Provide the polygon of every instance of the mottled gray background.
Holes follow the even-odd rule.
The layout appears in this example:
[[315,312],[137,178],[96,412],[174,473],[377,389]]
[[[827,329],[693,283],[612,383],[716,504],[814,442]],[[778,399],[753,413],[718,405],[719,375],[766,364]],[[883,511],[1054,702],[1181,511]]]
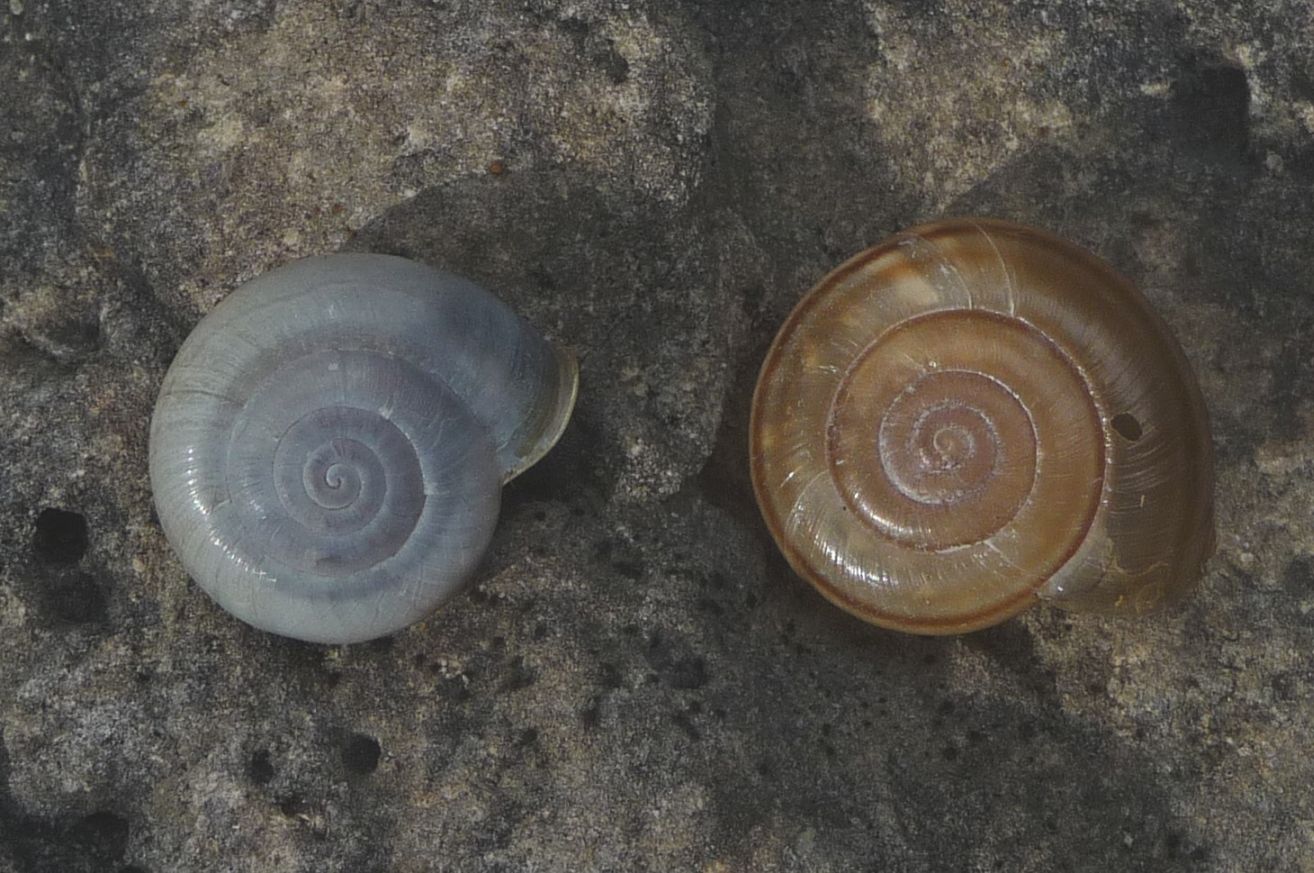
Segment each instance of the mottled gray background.
[[[554,0],[9,0],[0,13],[0,863],[4,871],[826,871],[1313,871],[1314,409],[1314,14],[1309,3],[1188,0],[1030,2]],[[1212,409],[1218,458],[1219,550],[1194,601],[1158,622],[1116,622],[1040,610],[991,631],[951,640],[902,637],[850,620],[792,575],[765,536],[745,478],[746,412],[755,369],[777,325],[807,287],[846,256],[914,221],[965,212],[1035,222],[1095,249],[1139,283],[1182,339]],[[187,579],[153,519],[146,474],[146,423],[163,371],[188,328],[240,281],[296,256],[346,248],[407,254],[476,277],[582,357],[582,402],[562,446],[507,492],[500,531],[476,585],[430,621],[377,644],[322,648],[259,634],[222,613]]]

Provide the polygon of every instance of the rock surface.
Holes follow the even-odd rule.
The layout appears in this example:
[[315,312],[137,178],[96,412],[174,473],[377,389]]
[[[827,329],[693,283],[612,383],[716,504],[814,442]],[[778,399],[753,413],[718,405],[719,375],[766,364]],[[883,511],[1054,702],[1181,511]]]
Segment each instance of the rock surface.
[[[1314,871],[1314,295],[1314,21],[1304,0],[1048,3],[844,0],[701,3],[688,0],[10,0],[0,19],[0,863],[2,871],[798,871]],[[760,525],[742,458],[754,371],[778,324],[806,288],[846,256],[914,221],[969,212],[1039,224],[1096,250],[1142,286],[1182,340],[1211,406],[1219,460],[1219,548],[1195,600],[1160,620],[1134,624],[1037,610],[996,629],[952,640],[907,638],[864,626],[830,606],[789,571]],[[424,624],[373,645],[322,648],[266,636],[228,617],[187,580],[153,518],[146,476],[146,423],[165,367],[190,326],[240,281],[296,256],[345,248],[401,253],[473,276],[581,355],[583,398],[562,446],[510,489],[491,556],[474,588]]]

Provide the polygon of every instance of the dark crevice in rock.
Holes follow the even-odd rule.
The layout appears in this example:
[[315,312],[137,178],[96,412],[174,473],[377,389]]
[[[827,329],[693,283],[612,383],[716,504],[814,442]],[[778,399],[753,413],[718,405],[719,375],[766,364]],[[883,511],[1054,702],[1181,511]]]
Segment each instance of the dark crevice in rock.
[[85,517],[77,512],[56,508],[45,508],[37,515],[33,540],[33,548],[37,558],[46,563],[56,565],[76,564],[84,557],[89,546],[89,529]]
[[356,733],[349,736],[342,747],[341,754],[343,765],[349,774],[360,776],[366,776],[377,770],[382,752],[379,742],[374,738],[364,734]]

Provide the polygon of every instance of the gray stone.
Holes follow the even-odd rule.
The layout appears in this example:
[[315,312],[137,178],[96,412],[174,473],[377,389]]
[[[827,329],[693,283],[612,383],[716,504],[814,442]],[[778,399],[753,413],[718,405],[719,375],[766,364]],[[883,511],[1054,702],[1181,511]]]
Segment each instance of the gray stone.
[[[1314,69],[1308,3],[1172,0],[1142,4],[844,0],[699,3],[688,0],[213,0],[23,0],[0,20],[0,871],[856,870],[1314,871],[1314,535]],[[1039,609],[995,629],[951,640],[902,637],[848,619],[790,572],[761,525],[745,472],[746,418],[758,361],[787,311],[827,268],[915,220],[966,212],[1033,222],[1096,250],[1139,284],[1182,339],[1211,407],[1218,455],[1218,551],[1194,600],[1164,618],[1132,624]],[[401,253],[478,279],[582,358],[582,397],[574,423],[549,459],[510,486],[492,551],[475,587],[425,623],[376,644],[321,648],[260,634],[224,614],[187,580],[153,518],[146,478],[146,423],[165,367],[190,326],[240,281],[297,256],[343,249]]]

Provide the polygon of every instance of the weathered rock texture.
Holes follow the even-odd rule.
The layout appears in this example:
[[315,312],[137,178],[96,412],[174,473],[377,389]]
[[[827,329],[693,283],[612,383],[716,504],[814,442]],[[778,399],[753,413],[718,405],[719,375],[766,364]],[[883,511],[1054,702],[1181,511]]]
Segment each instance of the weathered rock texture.
[[[1068,0],[1056,3],[882,0],[450,0],[10,0],[0,14],[0,871],[241,871],[1313,871],[1314,849],[1314,15],[1304,0]],[[1180,336],[1211,404],[1219,459],[1219,550],[1194,601],[1158,622],[1122,623],[1039,610],[994,630],[958,639],[911,639],[866,627],[837,611],[791,574],[763,532],[745,476],[746,413],[756,366],[777,325],[806,288],[840,260],[912,221],[968,212],[1036,223],[1095,249],[1139,283]],[[230,619],[186,579],[153,518],[146,476],[146,422],[164,370],[189,326],[241,280],[296,256],[346,248],[406,254],[477,278],[582,357],[582,403],[562,446],[510,489],[493,551],[476,586],[428,622],[377,644],[328,649],[269,637]]]

